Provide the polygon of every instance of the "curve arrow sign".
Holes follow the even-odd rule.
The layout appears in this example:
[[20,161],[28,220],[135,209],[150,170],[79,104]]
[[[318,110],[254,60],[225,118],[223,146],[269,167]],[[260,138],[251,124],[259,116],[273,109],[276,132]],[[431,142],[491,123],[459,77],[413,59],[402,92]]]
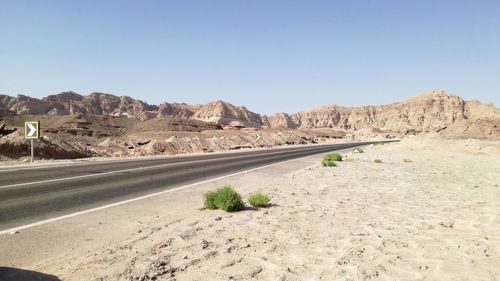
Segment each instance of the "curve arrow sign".
[[30,137],[36,136],[35,135],[37,131],[36,127],[32,124],[27,124],[27,125],[29,129],[27,136]]
[[40,134],[39,133],[39,128],[40,128],[38,120],[33,122],[25,122],[25,139],[38,139]]

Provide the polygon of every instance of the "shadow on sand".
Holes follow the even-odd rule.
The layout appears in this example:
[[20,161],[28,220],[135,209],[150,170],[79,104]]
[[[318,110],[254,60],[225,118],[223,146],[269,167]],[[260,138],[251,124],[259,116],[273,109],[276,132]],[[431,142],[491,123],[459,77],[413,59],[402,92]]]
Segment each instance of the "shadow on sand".
[[0,281],[61,281],[58,277],[51,275],[33,271],[20,269],[16,268],[6,267],[0,267]]

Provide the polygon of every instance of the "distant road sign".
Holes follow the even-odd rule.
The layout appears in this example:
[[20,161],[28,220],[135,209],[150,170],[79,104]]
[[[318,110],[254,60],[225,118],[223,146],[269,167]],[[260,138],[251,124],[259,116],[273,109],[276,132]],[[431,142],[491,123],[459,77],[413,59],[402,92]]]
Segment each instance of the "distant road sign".
[[25,139],[29,140],[33,140],[41,138],[40,137],[40,122],[38,121],[31,121],[29,122],[25,122]]
[[261,139],[262,138],[262,134],[260,133],[256,133],[256,139],[257,141]]

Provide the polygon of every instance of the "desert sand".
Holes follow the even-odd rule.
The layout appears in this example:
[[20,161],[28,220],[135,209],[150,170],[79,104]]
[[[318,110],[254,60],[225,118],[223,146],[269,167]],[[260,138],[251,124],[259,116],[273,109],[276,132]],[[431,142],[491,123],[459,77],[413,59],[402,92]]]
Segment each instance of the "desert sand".
[[[344,151],[345,160],[336,167],[321,167],[319,155],[180,190],[137,202],[25,230],[17,234],[0,236],[1,257],[0,264],[54,275],[64,280],[500,280],[500,147],[498,142],[469,142],[465,151],[463,140],[441,142],[418,139],[410,139],[399,143],[366,147],[363,154]],[[272,197],[273,205],[267,208],[253,209],[232,213],[202,209],[202,193],[225,184],[232,184],[246,199],[251,192],[264,191]]]

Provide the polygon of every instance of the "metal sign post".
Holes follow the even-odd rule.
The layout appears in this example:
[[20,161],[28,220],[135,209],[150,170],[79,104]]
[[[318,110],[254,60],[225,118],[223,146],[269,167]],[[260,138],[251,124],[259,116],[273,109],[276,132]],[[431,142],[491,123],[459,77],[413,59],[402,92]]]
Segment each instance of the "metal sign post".
[[40,122],[38,121],[32,121],[28,122],[25,122],[25,139],[31,141],[31,163],[35,162],[34,161],[34,140],[36,140],[40,138]]
[[34,140],[29,141],[31,142],[31,163],[33,163],[34,159],[33,161],[34,157]]

